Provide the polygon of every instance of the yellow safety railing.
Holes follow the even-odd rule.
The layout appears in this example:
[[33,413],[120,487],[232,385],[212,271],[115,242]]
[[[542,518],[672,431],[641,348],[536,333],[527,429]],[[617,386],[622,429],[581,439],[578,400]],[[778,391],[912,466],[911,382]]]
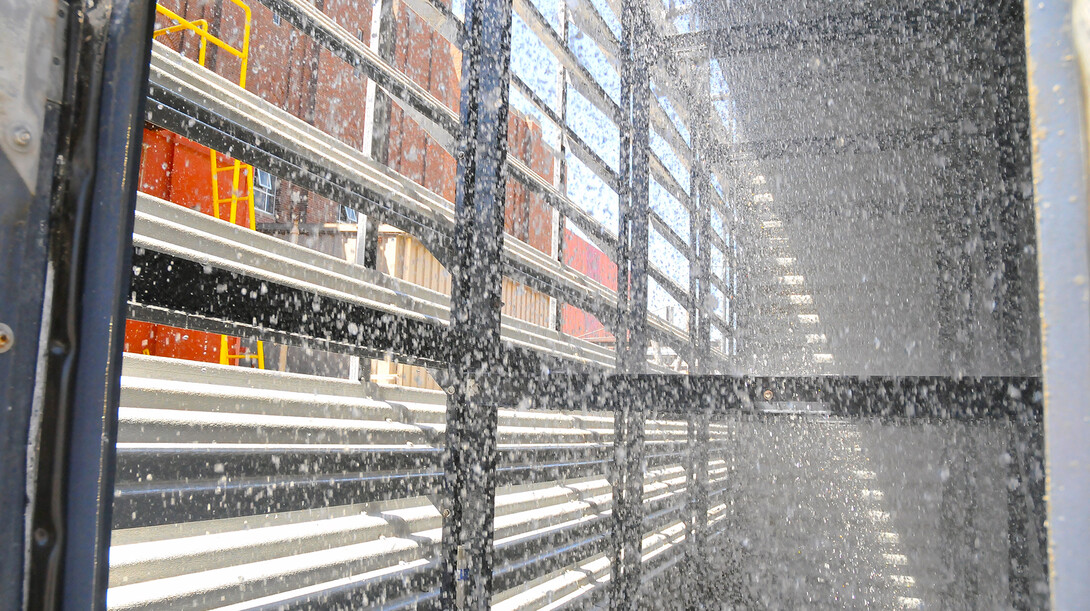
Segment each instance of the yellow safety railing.
[[[251,230],[256,230],[254,195],[254,171],[251,165],[236,160],[226,165],[220,165],[217,151],[209,149],[210,159],[213,215],[221,219],[221,204],[229,204],[229,222],[236,224],[239,201],[244,201],[248,211],[248,225]],[[229,1],[242,10],[244,15],[244,24],[241,48],[235,47],[212,34],[206,19],[188,20],[160,4],[156,5],[156,12],[174,22],[174,25],[154,30],[152,38],[179,32],[191,32],[199,36],[198,64],[206,66],[207,48],[209,43],[240,60],[240,70],[237,82],[240,87],[245,88],[248,65],[249,42],[251,30],[251,11],[248,5],[238,0]],[[229,364],[232,360],[249,359],[254,355],[242,354],[229,354],[227,336],[221,335],[219,358],[220,364]],[[227,197],[220,197],[220,173],[230,172],[231,188]],[[259,368],[264,369],[263,341],[257,341],[257,359]]]
[[204,67],[206,59],[207,44],[209,43],[240,59],[240,72],[238,80],[239,86],[245,88],[248,65],[248,58],[251,21],[251,11],[249,6],[239,0],[229,0],[244,12],[244,21],[243,38],[241,48],[237,48],[210,33],[207,21],[203,19],[191,21],[184,18],[161,4],[156,4],[156,11],[177,24],[153,31],[153,38],[163,35],[177,32],[188,31],[192,32],[199,36],[201,40],[199,50],[198,63]]

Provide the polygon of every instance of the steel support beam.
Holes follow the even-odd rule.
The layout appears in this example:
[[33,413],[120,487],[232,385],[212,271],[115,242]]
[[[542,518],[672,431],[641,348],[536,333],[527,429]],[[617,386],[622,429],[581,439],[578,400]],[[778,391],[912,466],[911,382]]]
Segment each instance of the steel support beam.
[[[647,328],[650,155],[650,23],[646,8],[640,0],[626,0],[622,8],[621,75],[621,105],[623,118],[621,122],[618,263],[618,299],[621,323],[618,327],[617,342],[618,371],[629,374],[642,373],[646,367]],[[614,610],[636,609],[639,601],[643,510],[642,496],[644,464],[643,434],[645,422],[644,405],[632,394],[622,391],[611,394],[614,409],[615,445],[615,461],[613,473],[613,546],[610,608]]]
[[[568,95],[568,78],[567,69],[561,64],[557,76],[558,115],[550,110],[546,104],[539,100],[535,102],[542,109],[548,112],[550,117],[564,132],[560,139],[556,165],[555,184],[558,191],[565,196],[568,194],[568,174],[567,153],[569,149],[569,143],[574,135],[567,122]],[[565,265],[568,246],[566,216],[556,209],[555,214],[555,256],[561,265]],[[560,38],[566,47],[569,43],[569,12],[567,0],[560,0],[558,8],[558,18],[560,25]],[[559,332],[563,331],[565,324],[564,318],[565,302],[555,297],[551,301],[554,328]],[[616,179],[616,176],[603,161],[601,166],[607,170],[606,174]],[[618,188],[615,179],[610,186],[615,192]],[[527,86],[523,92],[533,95]],[[584,153],[594,153],[586,146]],[[583,143],[577,137],[573,141]],[[574,150],[580,150],[578,144]],[[598,159],[597,155],[591,157]]]
[[832,14],[804,21],[741,24],[708,30],[700,30],[668,36],[665,41],[670,53],[677,58],[727,58],[758,53],[779,52],[791,50],[809,51],[845,45],[900,43],[907,44],[917,40],[942,39],[948,30],[955,27],[973,28],[970,15],[950,10],[925,8],[880,12],[872,11],[856,11]]
[[[366,87],[364,139],[363,152],[377,162],[388,166],[389,138],[389,120],[392,103],[388,95],[378,87],[374,80],[368,79]],[[373,0],[372,5],[371,34],[370,46],[383,60],[390,61],[393,55],[396,25],[393,12],[393,0]],[[370,269],[377,269],[379,244],[378,233],[383,218],[378,214],[358,215],[357,220],[355,263]],[[370,382],[371,358],[353,357],[350,361],[349,378],[358,381]]]
[[[692,160],[690,167],[690,242],[692,256],[690,260],[690,309],[689,329],[692,354],[689,365],[690,375],[712,373],[711,326],[715,315],[714,308],[710,307],[711,297],[710,287],[714,279],[710,270],[712,239],[711,219],[712,187],[704,162],[705,143],[713,141],[708,118],[694,112],[691,126]],[[686,543],[686,607],[698,609],[707,598],[707,552],[709,493],[708,489],[709,425],[711,406],[704,397],[698,397],[687,417],[689,455],[686,467],[687,482]],[[698,81],[690,84],[696,95],[692,101],[694,106],[710,105],[710,76],[705,64],[692,70]]]
[[[708,236],[712,233],[707,193],[712,188],[708,181],[699,154],[694,153],[691,175],[691,187],[694,205],[690,218],[690,232],[691,254],[689,270],[690,274],[690,337],[693,348],[693,358],[689,368],[692,373],[706,373],[710,371],[711,360],[710,331],[714,312],[710,305],[713,279],[710,269],[711,245]],[[699,140],[699,136],[694,133],[694,140]]]
[[455,237],[450,334],[451,344],[444,461],[445,493],[442,500],[443,526],[441,603],[444,608],[489,609],[492,595],[496,449],[498,401],[492,387],[494,380],[506,371],[500,338],[502,269],[510,76],[512,14],[510,0],[470,0],[467,5],[462,70]]

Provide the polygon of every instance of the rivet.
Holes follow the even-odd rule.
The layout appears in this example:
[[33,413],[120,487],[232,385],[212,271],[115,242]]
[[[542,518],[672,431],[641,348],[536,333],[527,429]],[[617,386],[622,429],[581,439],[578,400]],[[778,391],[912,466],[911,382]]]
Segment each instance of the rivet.
[[0,323],[0,353],[8,352],[14,344],[15,340],[15,334],[10,327],[4,323]]
[[774,394],[772,390],[770,389],[766,389],[763,393],[763,397],[765,401],[770,401],[774,398]]
[[32,138],[30,130],[22,126],[16,126],[12,132],[12,140],[15,145],[20,148],[24,148],[30,145]]

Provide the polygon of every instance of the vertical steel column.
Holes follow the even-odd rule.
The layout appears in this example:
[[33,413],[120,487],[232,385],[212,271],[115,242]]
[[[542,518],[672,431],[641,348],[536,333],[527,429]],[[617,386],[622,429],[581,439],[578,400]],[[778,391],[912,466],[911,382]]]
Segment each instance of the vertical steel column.
[[1011,607],[1020,611],[1048,608],[1048,586],[1047,533],[1045,525],[1046,511],[1044,500],[1045,478],[1045,464],[1040,398],[1023,391],[1020,396],[1007,396],[1008,412],[1011,416],[1008,445],[1008,453],[1011,459],[1007,467],[1008,483],[1007,489],[1008,507],[1008,552],[1009,568],[1008,585]]
[[[643,373],[646,364],[648,287],[647,274],[649,208],[649,156],[650,54],[648,14],[639,0],[626,0],[622,6],[621,79],[621,113],[618,266],[618,300],[620,319],[617,336],[618,370],[623,374]],[[644,463],[644,397],[638,388],[622,383],[612,385],[615,429],[615,458],[612,476],[613,494],[613,548],[610,609],[633,609],[637,608],[640,586],[643,503],[642,498]]]
[[[706,361],[710,353],[709,337],[703,335],[708,313],[706,306],[708,301],[706,272],[703,259],[705,254],[705,234],[704,209],[706,197],[703,172],[700,166],[702,160],[694,145],[690,167],[690,189],[689,232],[690,236],[689,285],[689,339],[692,349],[689,367],[690,374],[704,373],[707,365]],[[697,140],[695,121],[691,141],[695,144]]]
[[709,430],[710,398],[696,388],[688,399],[687,440],[688,453],[686,459],[686,510],[685,514],[686,530],[685,560],[686,574],[682,581],[685,585],[685,604],[687,608],[699,608],[702,602],[708,600],[706,595],[708,523],[708,469],[710,434]]
[[[711,131],[706,115],[694,111],[690,125],[692,158],[690,166],[690,243],[692,258],[689,263],[690,279],[690,339],[694,353],[689,371],[698,374],[711,372],[711,318],[714,314],[714,309],[711,305],[711,275],[710,266],[711,244],[708,236],[711,231],[711,216],[712,187],[705,163],[705,143]],[[692,72],[700,82],[693,84],[694,99],[691,107],[699,109],[712,109],[710,91],[710,73],[705,62]]]
[[466,3],[460,114],[462,131],[459,142],[455,240],[450,329],[450,373],[452,381],[447,403],[445,470],[445,492],[442,502],[443,526],[441,603],[443,608],[488,609],[491,597],[496,455],[497,403],[493,390],[495,379],[503,373],[500,336],[501,296],[501,257],[503,242],[509,97],[511,8],[509,0],[470,0]]
[[618,294],[622,332],[617,336],[619,369],[627,373],[643,372],[646,360],[647,330],[647,263],[649,224],[650,86],[650,26],[646,9],[640,0],[625,0],[622,6],[621,76],[621,108],[622,116],[619,171]]
[[[702,145],[707,126],[694,114],[694,120],[690,126],[692,153],[690,184],[690,244],[692,255],[690,262],[690,316],[689,329],[692,357],[689,366],[690,375],[706,374],[711,371],[711,356],[710,317],[715,314],[710,305],[710,243],[707,238],[710,227],[710,183],[703,164]],[[709,412],[702,393],[697,392],[692,394],[687,410],[687,443],[688,451],[686,465],[687,486],[686,526],[687,606],[694,609],[706,598],[702,594],[706,564],[707,522],[708,502]],[[709,96],[701,96],[693,104],[699,108],[702,103],[710,104]]]
[[[557,82],[559,129],[559,151],[555,186],[562,194],[567,195],[567,165],[566,161],[567,147],[567,137],[566,133],[567,121],[567,71],[563,63],[559,64]],[[564,265],[567,242],[565,234],[566,230],[566,217],[561,213],[557,212],[557,228],[556,256],[562,267]],[[569,25],[570,17],[566,0],[559,0],[558,15],[561,39],[566,47],[569,41]],[[563,303],[558,296],[551,299],[555,306],[554,327],[557,332],[563,332]]]
[[[364,145],[366,153],[374,160],[384,165],[389,164],[389,125],[391,106],[390,97],[378,87],[372,79],[368,79],[367,90],[366,129]],[[373,9],[370,46],[385,61],[392,62],[396,37],[396,24],[393,9],[393,0],[374,0]],[[368,215],[363,221],[362,233],[365,241],[362,246],[357,243],[357,263],[371,269],[377,268],[378,244],[377,231],[383,220],[373,215]]]
[[948,426],[944,436],[945,443],[942,459],[944,477],[938,515],[941,565],[938,582],[944,600],[971,604],[979,599],[982,585],[980,577],[979,563],[973,559],[982,553],[980,539],[976,532],[984,526],[976,519],[981,509],[980,495],[974,483],[977,476],[975,463],[971,458],[979,455],[979,444],[967,426],[961,423],[953,423]]
[[[1090,210],[1086,144],[1087,130],[1083,81],[1090,48],[1090,9],[1085,0],[1042,3],[1026,2],[1026,33],[1032,141],[1034,201],[1036,210],[1044,389],[1044,439],[1046,453],[1051,605],[1054,609],[1081,609],[1090,598],[1090,517],[1090,422],[1087,418],[1087,399],[1090,395],[1090,303],[1086,295],[1090,274]],[[1081,61],[1071,60],[1078,53]]]
[[744,201],[745,192],[737,193],[736,202],[732,209],[734,216],[732,227],[732,259],[733,275],[732,288],[734,296],[732,322],[735,336],[732,348],[732,356],[735,367],[741,370],[741,355],[748,349],[747,334],[754,297],[753,282],[746,282],[750,277],[750,265],[746,258],[751,256],[749,236],[745,233],[747,229],[744,211],[737,203]]
[[[373,79],[368,79],[366,86],[364,136],[362,152],[383,165],[388,165],[388,146],[390,99],[377,85]],[[371,34],[369,46],[385,61],[392,59],[396,25],[393,12],[393,0],[375,0],[372,4]],[[369,269],[376,269],[378,256],[378,230],[381,222],[377,216],[358,213],[357,222],[355,263]],[[367,357],[351,357],[348,378],[354,381],[370,381],[371,359]]]
[[[723,320],[729,325],[733,314],[733,306],[732,301],[735,294],[735,286],[732,278],[733,270],[732,260],[734,248],[732,231],[725,231],[724,242],[727,248],[722,254],[723,258],[721,276],[728,290],[723,297],[723,301],[720,305]],[[721,350],[724,355],[730,356],[730,334],[723,332],[721,336]],[[728,227],[724,219],[724,228]]]
[[1036,246],[1032,193],[1026,186],[1032,184],[1032,173],[1024,18],[1025,6],[1021,0],[1000,0],[996,3],[998,12],[997,51],[994,55],[999,90],[1005,93],[999,97],[996,119],[1002,178],[999,201],[993,204],[992,212],[998,216],[1000,251],[1000,277],[995,314],[999,321],[1001,343],[1007,346],[1005,368],[1008,373],[1019,375],[1040,375],[1040,325],[1038,307],[1038,282],[1035,256]]

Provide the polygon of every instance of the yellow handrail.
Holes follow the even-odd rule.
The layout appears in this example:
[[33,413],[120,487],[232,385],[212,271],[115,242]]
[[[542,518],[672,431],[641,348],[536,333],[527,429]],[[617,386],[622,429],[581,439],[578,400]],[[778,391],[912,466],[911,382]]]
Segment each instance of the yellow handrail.
[[[206,19],[197,19],[199,20],[188,21],[185,23],[158,29],[153,32],[153,38],[162,35],[169,34],[185,30],[194,30],[206,32],[208,25]],[[163,9],[166,10],[169,12],[169,9]]]
[[236,48],[208,31],[208,22],[203,19],[192,21],[188,20],[160,4],[155,5],[157,12],[177,23],[175,25],[153,31],[153,38],[163,35],[180,31],[192,31],[201,38],[201,44],[198,62],[201,66],[205,66],[206,47],[209,42],[240,59],[240,74],[238,80],[239,86],[245,88],[248,65],[248,57],[251,20],[251,11],[249,7],[239,0],[229,0],[244,12],[244,23],[243,40],[241,48]]

